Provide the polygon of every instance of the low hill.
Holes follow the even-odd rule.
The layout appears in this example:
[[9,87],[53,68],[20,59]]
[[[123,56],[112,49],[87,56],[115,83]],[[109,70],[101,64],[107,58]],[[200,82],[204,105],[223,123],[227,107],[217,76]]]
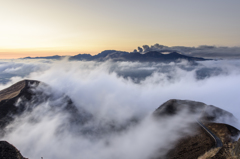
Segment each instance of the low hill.
[[1,91],[0,92],[0,128],[2,128],[6,125],[12,120],[13,116],[13,115],[17,115],[22,113],[25,109],[27,109],[24,105],[20,105],[18,108],[16,105],[17,101],[21,98],[26,100],[30,100],[32,97],[34,93],[34,92],[31,91],[31,88],[36,88],[39,84],[40,83],[39,81],[29,80],[23,80],[25,81],[21,81],[13,85],[12,86]]
[[[39,81],[33,80],[24,80],[19,82],[1,91],[0,92],[0,129],[2,129],[12,121],[13,121],[15,117],[27,112],[31,112],[35,108],[42,104],[40,103],[48,102],[50,107],[54,110],[62,111],[70,114],[70,119],[71,123],[83,123],[87,121],[91,116],[86,112],[82,109],[79,108],[77,109],[71,99],[63,93],[59,92],[57,96],[53,95],[55,90],[46,84]],[[54,102],[57,100],[61,101],[61,104]],[[0,136],[2,132],[4,131],[0,131]]]
[[[154,117],[158,120],[166,120],[167,117],[171,117],[179,114],[185,111],[185,118],[188,118],[193,121],[191,126],[195,132],[193,136],[186,136],[179,140],[175,145],[173,149],[169,151],[166,157],[168,159],[190,159],[197,158],[201,159],[212,158],[218,159],[223,158],[235,159],[233,158],[237,156],[240,158],[239,150],[235,147],[239,147],[240,141],[237,141],[240,131],[232,125],[223,122],[226,118],[228,121],[237,122],[237,120],[231,113],[217,107],[209,105],[199,102],[184,100],[178,100],[174,99],[168,101],[163,104],[153,113]],[[156,159],[161,159],[157,157],[156,157]]]

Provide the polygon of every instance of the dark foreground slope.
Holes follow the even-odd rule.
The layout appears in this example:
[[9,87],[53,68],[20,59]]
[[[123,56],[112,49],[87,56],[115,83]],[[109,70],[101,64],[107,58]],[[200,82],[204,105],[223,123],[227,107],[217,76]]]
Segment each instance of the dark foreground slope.
[[18,115],[22,113],[25,109],[27,109],[26,105],[21,105],[17,106],[16,103],[17,105],[18,100],[26,100],[30,101],[32,98],[35,92],[31,91],[31,88],[36,88],[39,84],[40,83],[39,81],[29,80],[23,80],[25,81],[21,81],[13,85],[12,86],[1,91],[0,92],[0,128],[2,128],[12,120],[14,115]]
[[18,116],[20,116],[25,113],[33,111],[37,107],[43,103],[48,103],[48,109],[52,111],[60,111],[66,114],[69,114],[69,122],[81,124],[87,121],[90,116],[87,112],[80,108],[77,109],[71,99],[63,93],[57,92],[50,87],[46,84],[35,80],[23,80],[1,91],[0,92],[0,135],[3,135],[4,131],[4,128]]
[[0,141],[0,158],[3,159],[26,159],[28,158],[24,158],[21,154],[19,150],[12,145],[5,141]]
[[[235,117],[230,113],[217,107],[209,105],[199,102],[183,100],[170,100],[163,104],[154,112],[154,116],[159,120],[163,120],[165,118],[173,116],[178,115],[184,111],[185,113],[185,117],[193,121],[191,126],[193,131],[194,131],[192,136],[186,136],[179,140],[175,145],[173,149],[169,151],[166,157],[168,159],[188,159],[201,158],[203,159],[208,158],[225,159],[229,158],[233,158],[237,156],[240,158],[239,150],[235,147],[240,147],[240,141],[236,141],[240,131],[233,126],[225,123],[223,123],[226,118],[228,121],[237,122]],[[216,144],[219,139],[221,144]]]
[[214,140],[210,137],[206,131],[205,131],[200,127],[196,124],[195,125],[191,125],[196,127],[194,132],[196,135],[191,136],[187,136],[181,139],[178,142],[174,147],[174,148],[167,153],[166,158],[171,159],[195,159],[202,155],[206,152],[213,148],[215,144]]
[[[48,107],[44,106],[45,111],[48,112],[52,111],[54,114],[59,112],[63,113],[68,116],[66,123],[67,127],[64,127],[69,129],[73,127],[76,127],[85,122],[90,118],[90,115],[83,110],[79,108],[77,109],[71,99],[63,93],[57,92],[50,87],[46,84],[39,81],[33,80],[23,80],[1,91],[0,92],[0,137],[7,135],[8,129],[8,125],[22,117],[24,117],[24,114],[31,114],[36,108],[41,107],[43,103],[47,103]],[[24,159],[16,148],[4,141],[0,141],[0,159]],[[59,127],[59,131],[61,130]],[[37,122],[37,120],[34,121]]]

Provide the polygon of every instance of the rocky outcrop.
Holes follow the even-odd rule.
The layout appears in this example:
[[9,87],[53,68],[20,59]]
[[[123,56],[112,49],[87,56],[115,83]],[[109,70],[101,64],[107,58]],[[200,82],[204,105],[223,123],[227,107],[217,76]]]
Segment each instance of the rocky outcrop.
[[75,124],[73,123],[81,124],[86,122],[92,116],[80,108],[77,109],[71,99],[63,93],[58,92],[46,84],[39,81],[33,80],[23,80],[1,91],[0,92],[0,136],[4,135],[4,128],[18,116],[21,116],[23,113],[30,112],[43,103],[48,103],[49,110],[54,111],[59,111],[70,114],[69,117],[69,123]]
[[24,158],[21,154],[19,150],[12,145],[5,141],[0,141],[0,158],[3,159],[26,159],[28,158]]
[[[186,136],[177,142],[172,150],[170,150],[166,156],[167,159],[192,159],[196,158],[203,159],[209,158],[220,159],[231,159],[240,158],[239,148],[240,144],[240,140],[236,141],[240,132],[234,126],[224,123],[224,119],[227,119],[228,121],[237,122],[235,117],[230,113],[224,110],[214,106],[207,105],[203,103],[199,102],[184,100],[170,100],[163,104],[153,113],[155,117],[159,120],[176,115],[177,115],[183,111],[185,111],[186,117],[191,116],[191,120],[197,121],[191,125],[194,127],[195,132],[193,136]],[[221,140],[221,147],[216,146],[216,140],[206,129],[210,131],[216,137]],[[205,128],[201,127],[202,124]]]
[[219,108],[212,105],[208,105],[204,103],[200,102],[186,100],[182,100],[172,99],[163,104],[154,111],[154,116],[159,117],[163,117],[177,115],[182,112],[184,111],[189,114],[190,117],[195,116],[196,121],[197,120],[201,120],[201,122],[208,122],[219,123],[223,123],[226,121],[233,123],[238,122],[236,118],[234,117],[232,113],[229,112]]
[[18,105],[17,107],[16,103],[21,99],[22,100],[26,100],[30,101],[32,98],[34,94],[34,92],[30,90],[33,88],[36,88],[39,84],[40,83],[39,81],[31,80],[24,80],[19,82],[1,91],[0,92],[0,128],[2,128],[8,124],[13,118],[14,115],[18,115],[22,113],[27,107],[24,105]]

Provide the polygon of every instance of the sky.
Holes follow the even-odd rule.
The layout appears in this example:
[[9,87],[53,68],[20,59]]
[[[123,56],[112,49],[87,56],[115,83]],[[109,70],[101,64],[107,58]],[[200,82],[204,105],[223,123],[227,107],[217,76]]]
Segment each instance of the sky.
[[204,45],[227,46],[229,47],[240,46],[240,23],[239,19],[240,11],[240,1],[236,0],[227,1],[223,0],[195,0],[197,1],[184,0],[180,1],[176,0],[113,0],[49,0],[0,0],[0,17],[1,21],[0,30],[0,59],[15,58],[30,56],[71,55],[82,53],[96,54],[104,50],[112,49],[126,51],[132,51],[138,47],[146,44],[151,45],[157,43],[169,46],[196,46]]

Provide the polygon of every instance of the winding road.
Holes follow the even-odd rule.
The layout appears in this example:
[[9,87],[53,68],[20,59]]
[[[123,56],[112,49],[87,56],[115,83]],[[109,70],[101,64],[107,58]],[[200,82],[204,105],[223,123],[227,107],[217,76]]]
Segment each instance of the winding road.
[[224,146],[223,145],[221,139],[218,137],[213,133],[199,121],[197,119],[197,122],[209,135],[213,138],[215,142],[215,146],[216,148]]

